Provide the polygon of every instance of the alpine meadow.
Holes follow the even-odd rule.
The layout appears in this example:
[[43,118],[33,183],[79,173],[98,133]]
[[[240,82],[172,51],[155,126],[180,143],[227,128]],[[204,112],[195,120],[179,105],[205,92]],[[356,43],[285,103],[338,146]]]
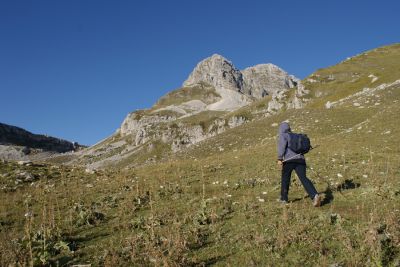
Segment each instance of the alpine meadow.
[[[37,145],[37,136],[28,142],[21,142],[30,132],[13,139],[4,134],[16,128],[1,127],[0,170],[0,266],[344,266],[400,266],[400,43],[367,51],[344,60],[336,65],[320,69],[301,80],[272,64],[260,64],[240,71],[228,59],[216,54],[199,62],[182,86],[163,96],[151,107],[128,114],[118,130],[111,136],[90,147],[71,144],[68,153]],[[307,134],[314,148],[307,155],[307,174],[322,197],[322,207],[313,207],[296,175],[292,176],[288,205],[277,203],[281,184],[281,169],[276,165],[278,125],[284,121],[289,121],[293,131]],[[46,144],[45,136],[39,141]]]

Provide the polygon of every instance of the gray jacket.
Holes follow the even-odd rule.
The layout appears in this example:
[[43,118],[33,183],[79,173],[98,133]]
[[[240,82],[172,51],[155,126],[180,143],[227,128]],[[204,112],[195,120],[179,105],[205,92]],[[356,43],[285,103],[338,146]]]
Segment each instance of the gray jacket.
[[288,149],[289,134],[291,131],[289,124],[286,122],[282,122],[279,128],[279,132],[278,151],[278,160],[290,161],[297,162],[305,162],[305,158],[304,155],[296,153],[289,148]]

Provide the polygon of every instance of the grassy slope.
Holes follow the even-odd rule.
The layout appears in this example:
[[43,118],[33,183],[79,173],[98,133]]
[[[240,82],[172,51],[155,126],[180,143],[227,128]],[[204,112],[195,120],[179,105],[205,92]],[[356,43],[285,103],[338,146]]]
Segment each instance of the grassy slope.
[[215,88],[205,83],[201,83],[197,85],[192,87],[183,87],[172,91],[159,99],[152,109],[156,109],[173,105],[178,105],[188,101],[195,100],[200,100],[207,104],[210,104],[216,101],[216,99],[220,98],[219,94],[216,93]]
[[[327,101],[335,101],[359,90],[364,87],[374,87],[383,83],[391,82],[399,78],[400,68],[399,62],[400,58],[400,44],[395,44],[378,48],[361,54],[346,60],[332,67],[321,69],[312,74],[308,78],[316,80],[316,83],[310,83],[305,78],[305,86],[314,94],[321,94],[324,96],[323,101],[315,101],[313,105],[320,106]],[[379,79],[371,85],[372,78],[367,76],[373,74]],[[333,79],[329,79],[330,75]]]
[[[43,245],[37,231],[47,229],[46,242],[63,240],[69,244],[74,253],[64,251],[50,258],[62,264],[90,262],[94,265],[119,266],[139,265],[194,266],[212,265],[221,266],[328,266],[335,263],[346,266],[391,266],[400,260],[400,178],[400,150],[397,145],[400,135],[398,122],[400,90],[399,86],[377,93],[380,97],[372,96],[358,99],[364,108],[353,107],[352,102],[330,109],[319,108],[317,104],[301,110],[290,110],[272,117],[260,119],[227,131],[188,150],[171,156],[168,161],[127,170],[106,170],[93,174],[85,173],[82,169],[54,168],[0,163],[1,182],[4,193],[0,194],[0,237],[3,241],[0,248],[0,266],[14,260],[29,260],[28,235],[33,239],[34,255],[43,254]],[[275,138],[277,129],[273,124],[289,118],[294,130],[307,132],[314,143],[321,145],[308,155],[309,176],[316,184],[317,189],[325,195],[324,205],[317,209],[312,207],[297,179],[293,179],[289,197],[292,202],[287,206],[278,205],[275,201],[279,193],[279,170],[275,164],[276,142]],[[40,179],[32,185],[24,183],[14,188],[15,172],[21,168],[37,174]],[[24,216],[30,209],[35,217]],[[22,238],[13,243],[12,238]]]
[[[46,160],[50,163],[61,163],[69,162],[73,164],[89,164],[107,159],[120,154],[122,159],[114,161],[104,162],[103,166],[125,167],[128,165],[136,165],[163,158],[165,158],[167,154],[171,152],[171,144],[166,144],[160,141],[149,141],[140,147],[136,147],[134,151],[128,146],[135,141],[135,136],[128,136],[122,137],[118,134],[114,134],[83,152],[84,156],[78,157],[82,154],[63,155]],[[217,101],[221,97],[216,93],[215,88],[205,83],[201,83],[192,87],[183,87],[172,91],[160,98],[157,102],[151,109],[139,110],[135,111],[136,117],[138,119],[143,116],[169,116],[179,118],[182,114],[169,109],[168,106],[179,105],[192,100],[200,100],[207,104],[210,104]],[[176,128],[178,123],[183,123],[189,126],[196,125],[200,125],[206,128],[217,118],[221,116],[227,112],[211,111],[205,111],[193,115],[165,123],[159,123],[150,129],[147,129],[149,135],[151,136],[171,126]],[[124,140],[124,145],[113,148],[113,144]]]

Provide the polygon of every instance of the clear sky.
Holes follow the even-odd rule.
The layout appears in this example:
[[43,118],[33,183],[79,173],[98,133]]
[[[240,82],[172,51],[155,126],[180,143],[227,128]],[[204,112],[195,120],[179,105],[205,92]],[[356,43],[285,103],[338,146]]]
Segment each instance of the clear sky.
[[199,61],[215,53],[225,56],[239,69],[262,63],[273,63],[300,78],[306,77],[317,69],[338,63],[345,58],[376,47],[400,41],[400,0],[369,1],[343,0],[319,1],[295,0],[290,1],[182,0],[137,1],[66,0],[0,0],[0,122],[15,125],[36,133],[46,134],[90,145],[112,134],[120,125],[127,113],[138,109],[150,107],[158,98],[171,90],[179,87]]

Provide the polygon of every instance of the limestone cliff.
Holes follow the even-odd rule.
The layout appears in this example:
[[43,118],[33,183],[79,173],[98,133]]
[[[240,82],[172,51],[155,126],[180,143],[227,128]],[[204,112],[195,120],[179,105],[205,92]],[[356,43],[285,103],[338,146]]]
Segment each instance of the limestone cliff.
[[255,97],[255,98],[259,99],[267,95],[271,95],[276,92],[289,89],[296,87],[300,80],[293,76],[289,74],[277,66],[272,64],[260,64],[253,67],[246,68],[242,71],[244,80],[245,93]]
[[[172,91],[159,99],[154,106],[148,109],[135,111],[127,115],[117,132],[114,136],[103,141],[84,152],[81,156],[89,166],[95,168],[123,160],[137,155],[150,154],[157,149],[166,149],[172,151],[176,151],[195,144],[235,127],[240,126],[258,116],[268,116],[286,108],[302,108],[305,90],[299,80],[273,64],[262,64],[247,68],[241,71],[234,66],[232,62],[219,55],[215,54],[198,63],[188,77],[183,83],[183,87]],[[260,110],[246,109],[252,103],[262,99],[268,95],[266,104],[258,104]]]

